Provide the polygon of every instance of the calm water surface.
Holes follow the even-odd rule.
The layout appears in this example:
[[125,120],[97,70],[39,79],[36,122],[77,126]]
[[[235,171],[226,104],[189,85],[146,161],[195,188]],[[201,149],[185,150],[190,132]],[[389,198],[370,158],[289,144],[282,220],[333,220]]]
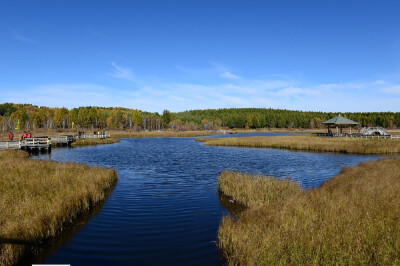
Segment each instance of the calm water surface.
[[60,161],[81,162],[90,165],[102,166],[116,168],[120,180],[100,211],[88,219],[87,223],[67,241],[58,245],[53,253],[46,258],[42,263],[66,263],[74,265],[211,265],[219,265],[223,263],[216,247],[217,229],[222,216],[228,212],[220,204],[217,189],[217,179],[221,171],[228,169],[274,176],[292,178],[304,188],[315,187],[338,173],[342,167],[355,165],[363,161],[374,160],[379,156],[345,155],[341,154],[293,152],[284,150],[205,146],[191,138],[143,138],[139,139],[122,139],[118,144],[68,149],[53,149],[50,155],[39,155],[38,158]]

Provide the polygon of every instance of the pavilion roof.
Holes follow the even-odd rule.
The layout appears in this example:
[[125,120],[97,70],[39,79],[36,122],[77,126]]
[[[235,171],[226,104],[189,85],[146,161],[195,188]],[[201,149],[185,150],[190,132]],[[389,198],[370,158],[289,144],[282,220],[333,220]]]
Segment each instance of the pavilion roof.
[[360,124],[358,122],[342,117],[339,113],[339,115],[326,121],[322,122],[322,124],[329,125],[356,125]]

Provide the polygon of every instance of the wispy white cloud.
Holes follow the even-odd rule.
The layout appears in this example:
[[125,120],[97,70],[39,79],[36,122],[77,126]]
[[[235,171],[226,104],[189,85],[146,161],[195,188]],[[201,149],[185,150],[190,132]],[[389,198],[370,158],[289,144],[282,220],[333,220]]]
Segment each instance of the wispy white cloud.
[[13,33],[13,35],[14,39],[19,41],[24,42],[30,44],[37,45],[41,44],[39,42],[31,38],[15,33]]
[[[107,87],[89,83],[82,83],[78,84],[45,84],[27,87],[9,87],[7,88],[1,87],[0,91],[5,91],[2,94],[2,98],[9,102],[20,103],[29,103],[41,106],[60,107],[64,106],[70,108],[81,106],[119,106],[118,103],[121,98],[118,93]],[[18,94],[14,92],[18,90]]]
[[316,96],[320,95],[320,91],[316,89],[311,89],[295,87],[289,87],[282,89],[275,92],[273,94],[277,96],[292,97],[297,97],[312,96]]
[[374,85],[383,85],[387,84],[387,82],[383,80],[377,80],[371,83]]
[[210,62],[210,67],[202,68],[189,68],[181,66],[176,66],[177,69],[193,77],[206,77],[204,76],[213,77],[219,77],[225,79],[238,79],[242,78],[239,75],[233,74],[231,70],[226,66],[218,62]]
[[344,82],[311,84],[302,80],[283,75],[273,75],[256,78],[249,78],[243,75],[239,78],[221,79],[219,75],[225,72],[233,73],[222,66],[213,63],[211,69],[202,69],[196,70],[180,67],[181,72],[190,77],[201,72],[206,82],[197,82],[190,78],[185,82],[159,78],[153,79],[136,76],[131,68],[111,62],[112,69],[107,75],[116,79],[127,80],[134,84],[121,83],[111,86],[99,85],[92,83],[58,84],[44,84],[27,88],[18,88],[18,93],[10,93],[16,89],[3,88],[0,83],[0,100],[6,102],[32,103],[37,105],[60,106],[73,107],[91,105],[102,106],[120,106],[139,109],[154,112],[162,112],[163,108],[173,111],[181,111],[193,109],[259,107],[260,108],[277,108],[295,110],[330,111],[337,112],[352,111],[356,112],[365,111],[400,111],[400,83],[393,80],[348,81]]
[[128,80],[134,82],[136,82],[136,79],[134,74],[133,74],[131,69],[126,67],[123,67],[119,65],[114,62],[111,63],[112,68],[112,72],[108,73],[109,76],[120,79]]
[[229,68],[223,64],[219,62],[210,62],[210,63],[213,67],[214,70],[220,74],[218,75],[222,78],[233,79],[240,79],[241,77],[237,75],[233,74]]
[[240,76],[235,75],[228,71],[226,71],[219,74],[219,76],[223,78],[234,79],[240,79]]
[[[382,92],[387,94],[400,95],[400,85],[396,85],[394,86],[386,87],[381,89],[381,93]],[[399,104],[400,106],[400,103]]]

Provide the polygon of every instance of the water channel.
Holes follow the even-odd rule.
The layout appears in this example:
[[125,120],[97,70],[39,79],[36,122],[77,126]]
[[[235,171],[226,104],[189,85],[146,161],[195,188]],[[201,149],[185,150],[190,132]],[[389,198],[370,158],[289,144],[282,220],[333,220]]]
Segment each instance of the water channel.
[[[63,263],[74,265],[220,265],[224,262],[219,255],[216,243],[218,227],[221,217],[228,212],[220,203],[217,190],[217,178],[222,171],[227,169],[294,179],[305,189],[314,187],[339,173],[341,168],[354,165],[367,160],[376,160],[379,156],[351,155],[324,153],[293,152],[286,150],[206,146],[192,138],[141,138],[139,139],[123,139],[117,144],[77,148],[67,148],[53,149],[50,155],[39,155],[35,158],[62,161],[79,162],[94,166],[101,166],[114,168],[118,171],[119,181],[101,208],[85,220],[83,225],[64,241],[55,242],[51,252],[43,259],[38,259],[40,263],[56,264]],[[272,135],[266,133],[257,135]]]

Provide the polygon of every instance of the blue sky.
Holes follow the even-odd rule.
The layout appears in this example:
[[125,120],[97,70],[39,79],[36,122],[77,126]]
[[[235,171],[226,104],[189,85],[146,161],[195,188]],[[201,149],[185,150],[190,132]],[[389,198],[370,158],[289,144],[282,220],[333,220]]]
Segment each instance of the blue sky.
[[371,1],[367,0],[353,1],[222,1],[196,0],[84,1],[28,1],[2,0],[0,4],[0,102],[30,103],[41,106],[61,107],[96,106],[119,106],[155,112],[167,109],[174,111],[215,108],[250,107],[339,112],[352,111],[400,111],[400,0]]

